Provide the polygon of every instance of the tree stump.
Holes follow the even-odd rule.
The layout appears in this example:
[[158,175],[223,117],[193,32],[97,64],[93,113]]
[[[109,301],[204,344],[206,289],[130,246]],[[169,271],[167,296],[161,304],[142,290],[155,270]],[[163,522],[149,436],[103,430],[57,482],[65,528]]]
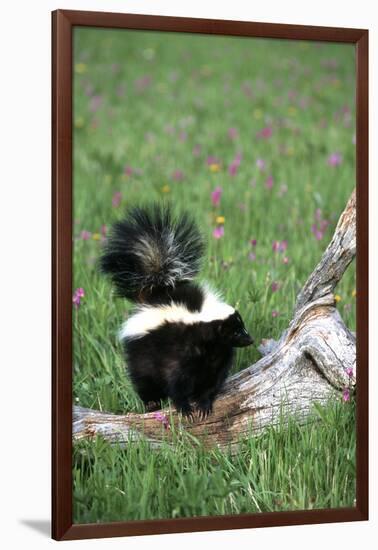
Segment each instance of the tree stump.
[[302,424],[307,422],[314,402],[324,403],[334,396],[340,399],[342,390],[346,388],[353,389],[356,382],[356,345],[355,336],[345,325],[335,306],[334,290],[356,253],[356,202],[354,190],[339,220],[332,239],[317,266],[298,295],[292,320],[278,341],[264,340],[259,348],[262,358],[253,365],[230,377],[214,404],[214,411],[207,419],[190,422],[172,409],[151,413],[117,415],[75,406],[73,413],[73,437],[75,441],[100,435],[110,442],[130,442],[145,436],[154,446],[170,438],[173,428],[183,429],[204,443],[206,447],[217,446],[221,448],[235,447],[241,438],[249,434],[259,434],[265,427],[274,426],[294,413]]

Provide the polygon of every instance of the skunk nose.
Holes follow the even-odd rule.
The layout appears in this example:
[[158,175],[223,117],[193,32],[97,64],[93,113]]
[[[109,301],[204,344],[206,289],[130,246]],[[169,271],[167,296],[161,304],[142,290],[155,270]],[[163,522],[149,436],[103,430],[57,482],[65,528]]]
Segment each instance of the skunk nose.
[[245,347],[251,345],[253,342],[253,340],[247,331],[243,327],[243,329],[239,331],[235,334],[233,338],[232,345],[235,347]]

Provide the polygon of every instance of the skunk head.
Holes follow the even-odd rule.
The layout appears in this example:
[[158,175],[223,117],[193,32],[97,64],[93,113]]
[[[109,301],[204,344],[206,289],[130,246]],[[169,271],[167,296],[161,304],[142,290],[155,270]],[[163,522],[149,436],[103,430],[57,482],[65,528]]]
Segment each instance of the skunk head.
[[232,314],[222,321],[219,326],[219,332],[221,337],[223,341],[227,342],[233,347],[245,347],[251,345],[253,342],[253,340],[247,331],[244,324],[239,312],[235,310]]

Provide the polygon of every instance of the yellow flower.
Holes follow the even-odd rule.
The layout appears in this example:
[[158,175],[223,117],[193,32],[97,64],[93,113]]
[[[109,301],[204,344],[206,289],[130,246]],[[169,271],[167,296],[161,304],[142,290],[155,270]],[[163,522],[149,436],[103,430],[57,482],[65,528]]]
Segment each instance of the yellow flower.
[[97,241],[101,239],[101,237],[100,233],[93,233],[92,238],[92,239]]
[[78,74],[82,74],[86,72],[87,70],[87,65],[84,63],[77,63],[75,66],[75,72]]
[[223,216],[217,216],[216,219],[216,223],[219,224],[224,224],[225,222],[225,217]]
[[214,163],[209,165],[210,171],[214,173],[220,171],[220,165],[218,163]]
[[341,301],[342,299],[343,298],[339,295],[337,293],[334,297],[334,298],[337,303]]
[[170,188],[169,185],[165,184],[167,185],[164,185],[161,189],[162,192],[164,193],[168,193],[170,192]]
[[79,117],[75,119],[75,123],[74,123],[76,128],[81,128],[83,127],[85,122],[83,117]]
[[288,108],[288,112],[289,116],[295,116],[297,113],[298,112],[296,107],[292,106],[289,106]]
[[263,115],[263,111],[262,113],[261,109],[255,109],[253,112],[254,118],[257,119],[261,119]]
[[356,290],[355,288],[352,292],[352,297],[354,297],[355,298],[357,294]]

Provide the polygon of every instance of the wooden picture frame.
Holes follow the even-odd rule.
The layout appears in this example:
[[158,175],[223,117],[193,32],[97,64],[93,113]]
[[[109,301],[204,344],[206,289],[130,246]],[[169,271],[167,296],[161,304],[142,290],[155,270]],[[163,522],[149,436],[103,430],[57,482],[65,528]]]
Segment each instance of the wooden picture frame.
[[[216,20],[58,10],[52,13],[52,288],[52,343],[52,537],[57,540],[200,531],[368,520],[368,514],[368,34],[367,30]],[[153,30],[172,32],[334,42],[354,44],[356,48],[356,114],[357,248],[357,383],[357,473],[356,506],[352,508],[325,509],[165,520],[131,521],[96,524],[73,524],[72,513],[72,249],[72,44],[73,29],[78,26],[124,29]]]

